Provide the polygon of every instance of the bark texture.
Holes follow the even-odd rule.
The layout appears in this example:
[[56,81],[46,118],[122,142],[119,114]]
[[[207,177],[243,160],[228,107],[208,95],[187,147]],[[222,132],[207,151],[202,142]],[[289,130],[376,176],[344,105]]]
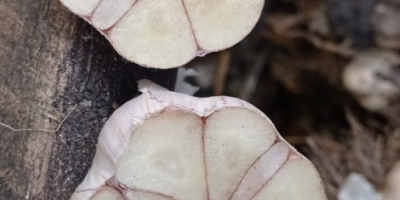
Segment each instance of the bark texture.
[[[21,131],[14,131],[0,124],[0,199],[33,199],[68,199],[88,170],[95,152],[97,137],[103,124],[115,108],[138,94],[136,81],[143,78],[148,78],[165,87],[171,89],[175,83],[176,70],[158,70],[141,68],[122,59],[112,48],[108,41],[85,22],[68,11],[56,0],[31,1],[27,0],[0,0],[0,121],[17,129],[30,128],[35,130]],[[55,130],[68,113],[76,105],[78,105],[56,133],[37,131],[37,129]]]

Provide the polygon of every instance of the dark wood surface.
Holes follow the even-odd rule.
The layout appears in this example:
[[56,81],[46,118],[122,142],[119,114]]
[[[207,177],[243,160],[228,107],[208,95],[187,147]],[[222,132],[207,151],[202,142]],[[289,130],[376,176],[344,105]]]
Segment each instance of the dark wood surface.
[[[107,41],[89,25],[81,19],[68,12],[57,0],[0,0],[0,122],[5,123],[0,126],[0,200],[41,199],[58,200],[67,199],[83,178],[89,167],[94,154],[98,135],[104,122],[117,107],[138,94],[136,81],[143,78],[148,78],[168,88],[173,87],[177,70],[158,70],[141,68],[121,58],[112,48]],[[57,132],[44,132],[37,129],[55,130],[74,106],[76,106]],[[15,131],[5,126],[10,126],[16,129],[34,129],[23,131]]]

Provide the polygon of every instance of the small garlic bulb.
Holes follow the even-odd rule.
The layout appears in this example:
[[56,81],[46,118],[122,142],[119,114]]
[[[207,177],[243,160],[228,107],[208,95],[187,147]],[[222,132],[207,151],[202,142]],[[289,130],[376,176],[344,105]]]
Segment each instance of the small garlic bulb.
[[281,200],[326,200],[324,190],[318,173],[312,163],[299,153],[281,137],[270,120],[260,111],[253,106],[239,99],[227,97],[198,98],[168,91],[148,81],[140,81],[142,95],[128,102],[115,111],[104,126],[100,134],[96,154],[91,167],[86,177],[73,194],[70,200],[236,200],[262,200],[266,199]]
[[400,96],[400,74],[395,70],[395,66],[400,64],[400,60],[397,54],[393,52],[380,50],[371,50],[369,51],[359,53],[346,67],[343,73],[343,81],[346,88],[353,93],[362,106],[373,112],[381,112],[389,108],[394,101]]

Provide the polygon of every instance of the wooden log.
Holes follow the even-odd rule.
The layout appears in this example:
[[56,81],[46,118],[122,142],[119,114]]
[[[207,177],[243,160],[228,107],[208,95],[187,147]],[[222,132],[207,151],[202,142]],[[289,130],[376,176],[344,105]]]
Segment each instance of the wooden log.
[[[31,1],[27,0],[0,0],[0,112],[0,171],[0,199],[8,200],[33,199],[60,200],[68,198],[87,172],[95,152],[97,137],[103,124],[115,108],[138,94],[136,81],[146,77],[172,90],[176,76],[176,70],[155,70],[142,68],[128,62],[120,57],[106,40],[87,23],[70,13],[56,0]],[[54,130],[60,125],[59,131],[41,131],[38,129]],[[33,129],[19,131],[11,129]],[[66,118],[68,112],[72,113]]]

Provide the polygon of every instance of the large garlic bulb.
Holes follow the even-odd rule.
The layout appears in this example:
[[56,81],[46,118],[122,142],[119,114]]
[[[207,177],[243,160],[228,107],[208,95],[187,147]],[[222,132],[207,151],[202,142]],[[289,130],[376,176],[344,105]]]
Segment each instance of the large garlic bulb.
[[290,146],[279,134],[269,119],[255,107],[239,99],[227,97],[198,98],[168,91],[148,81],[142,81],[142,95],[128,102],[115,111],[104,126],[100,134],[96,154],[92,165],[86,177],[73,194],[71,200],[251,200],[325,200],[326,198],[319,174],[312,163]]
[[157,68],[167,68],[178,67],[185,64],[197,56],[201,56],[207,53],[219,51],[230,47],[242,40],[253,29],[261,14],[265,0],[143,0],[60,0],[63,4],[76,14],[80,16],[90,23],[104,35],[105,35],[119,54],[129,60],[143,66]]

